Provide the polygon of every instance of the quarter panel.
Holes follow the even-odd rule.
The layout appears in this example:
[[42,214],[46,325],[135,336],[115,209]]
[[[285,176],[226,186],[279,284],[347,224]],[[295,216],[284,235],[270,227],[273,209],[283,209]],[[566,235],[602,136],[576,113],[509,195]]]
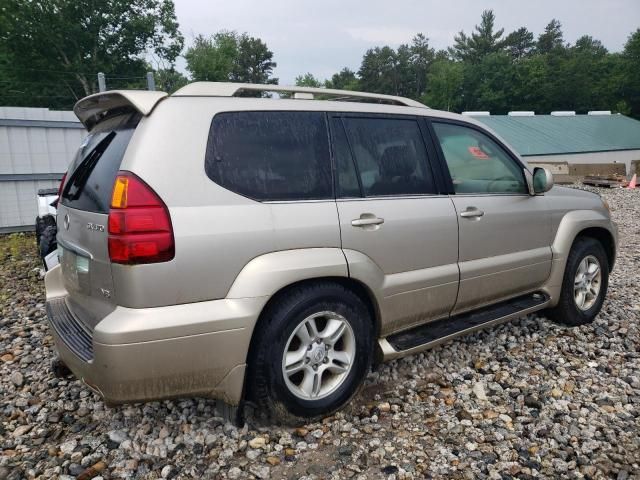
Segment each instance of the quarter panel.
[[325,277],[348,277],[348,271],[346,261],[340,248],[309,248],[274,252],[259,256],[250,261],[237,276],[226,298],[239,298],[271,296],[284,287],[303,280]]
[[174,231],[176,250],[174,261],[152,266],[114,267],[115,287],[119,295],[119,305],[135,308],[211,300],[225,297],[236,277],[251,260],[267,253],[295,249],[340,247],[340,234],[335,201],[281,202],[261,203],[234,193],[221,187],[207,177],[204,167],[206,148],[210,125],[215,114],[221,111],[246,110],[266,110],[268,105],[277,110],[279,102],[254,99],[182,98],[169,98],[158,104],[152,115],[142,120],[123,160],[122,168],[133,172],[150,185],[168,206]]

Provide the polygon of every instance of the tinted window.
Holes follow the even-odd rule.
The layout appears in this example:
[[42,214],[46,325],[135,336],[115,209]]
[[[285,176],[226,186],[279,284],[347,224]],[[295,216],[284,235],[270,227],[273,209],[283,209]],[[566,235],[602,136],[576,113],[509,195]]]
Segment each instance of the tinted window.
[[527,187],[525,181],[522,167],[515,162],[504,149],[488,136],[472,128],[452,124],[434,123],[433,125],[451,175],[456,193],[527,193]]
[[[429,168],[425,148],[417,121],[410,119],[367,118],[342,118],[351,152],[355,161],[363,191],[365,196],[408,195],[434,193],[433,181]],[[352,186],[344,186],[348,189]]]
[[340,118],[333,118],[332,122],[333,142],[337,176],[338,194],[339,197],[360,197],[361,193],[357,173],[350,150],[346,135]]
[[332,182],[327,128],[324,113],[318,112],[232,112],[215,115],[210,132],[205,165],[207,175],[218,184],[239,194],[258,200],[296,200],[332,198]]
[[86,137],[69,169],[62,194],[61,204],[72,208],[99,213],[108,213],[114,181],[121,164],[125,151],[134,132],[138,117],[126,116],[104,121]]

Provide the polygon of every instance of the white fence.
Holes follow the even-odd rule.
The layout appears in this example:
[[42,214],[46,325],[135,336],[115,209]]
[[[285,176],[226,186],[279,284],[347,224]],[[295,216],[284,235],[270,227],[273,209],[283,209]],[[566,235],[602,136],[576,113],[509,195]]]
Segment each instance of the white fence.
[[57,188],[61,178],[86,134],[86,130],[71,111],[51,111],[45,108],[0,107],[0,232],[32,230],[37,212],[37,193],[39,189]]

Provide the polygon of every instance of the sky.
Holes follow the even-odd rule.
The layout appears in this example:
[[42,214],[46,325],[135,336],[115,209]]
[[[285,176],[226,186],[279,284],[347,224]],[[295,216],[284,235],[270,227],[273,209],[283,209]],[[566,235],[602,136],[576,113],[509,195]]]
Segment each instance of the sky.
[[[179,24],[188,46],[197,34],[211,35],[220,30],[236,30],[262,39],[273,53],[277,66],[274,72],[282,84],[293,84],[296,76],[309,72],[323,81],[346,66],[357,72],[363,54],[369,48],[386,45],[396,47],[403,43],[409,43],[416,33],[422,33],[429,38],[432,48],[441,49],[452,45],[454,37],[460,30],[470,33],[479,22],[482,10],[491,9],[495,12],[497,28],[504,28],[506,34],[524,25],[537,36],[551,19],[558,19],[562,23],[565,40],[572,43],[582,35],[588,34],[599,40],[611,51],[620,51],[630,34],[640,27],[640,0],[451,0],[445,1],[423,0],[327,0],[310,2],[305,0],[174,0]],[[186,63],[180,58],[178,68],[183,71]]]

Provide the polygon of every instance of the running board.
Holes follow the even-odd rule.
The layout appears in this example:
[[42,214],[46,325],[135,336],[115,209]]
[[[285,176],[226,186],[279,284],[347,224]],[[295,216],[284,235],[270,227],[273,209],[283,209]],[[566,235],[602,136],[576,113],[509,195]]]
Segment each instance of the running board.
[[[548,303],[550,298],[547,294],[540,292],[521,296],[448,318],[420,325],[411,329],[392,335],[380,341],[385,359],[389,359],[411,351],[424,349],[459,335],[477,330],[481,328],[506,321],[540,309]],[[388,351],[390,346],[393,351]]]

